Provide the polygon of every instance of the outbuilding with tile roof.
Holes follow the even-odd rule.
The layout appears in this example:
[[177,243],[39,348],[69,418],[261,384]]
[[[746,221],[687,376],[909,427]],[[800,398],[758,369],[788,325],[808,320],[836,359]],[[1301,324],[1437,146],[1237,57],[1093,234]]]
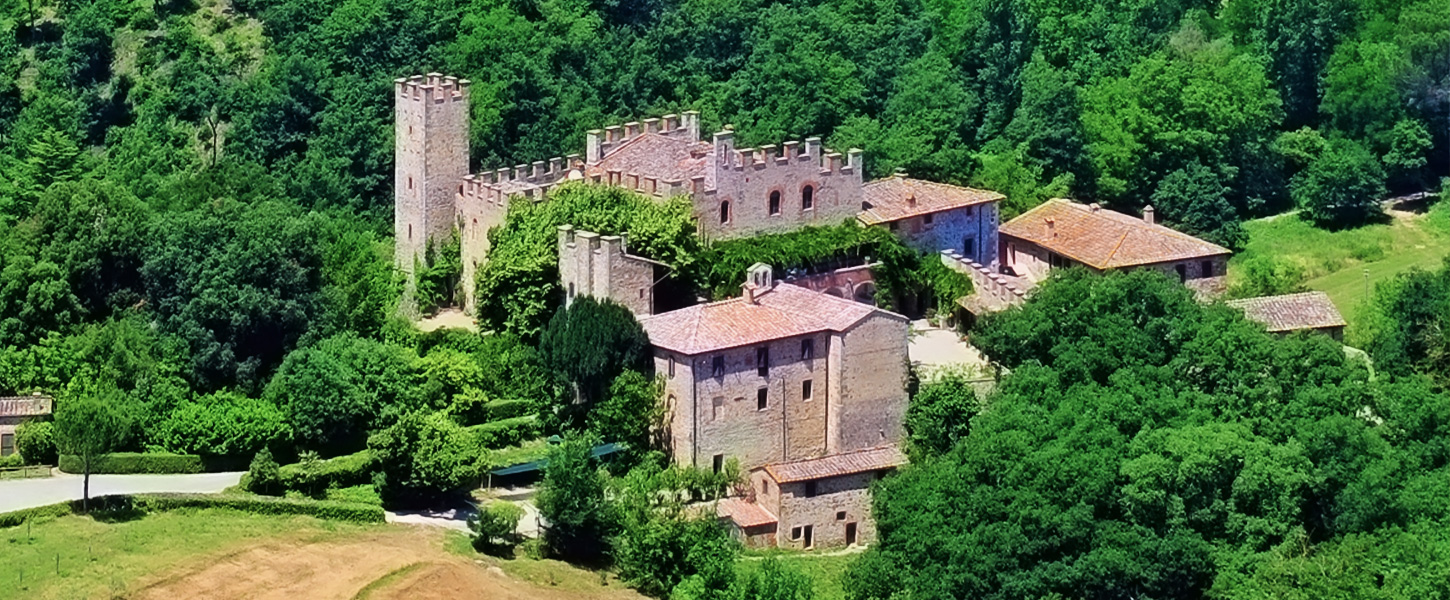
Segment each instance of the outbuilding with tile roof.
[[1248,319],[1263,324],[1269,332],[1283,334],[1306,330],[1322,332],[1342,342],[1343,331],[1347,324],[1335,305],[1326,293],[1318,291],[1239,299],[1227,301],[1227,305],[1242,310]]
[[999,203],[1005,198],[1000,193],[911,178],[898,174],[891,177],[866,183],[862,190],[862,209],[856,218],[863,226],[887,227],[911,247],[930,253],[951,250],[982,264],[992,264],[996,259]]

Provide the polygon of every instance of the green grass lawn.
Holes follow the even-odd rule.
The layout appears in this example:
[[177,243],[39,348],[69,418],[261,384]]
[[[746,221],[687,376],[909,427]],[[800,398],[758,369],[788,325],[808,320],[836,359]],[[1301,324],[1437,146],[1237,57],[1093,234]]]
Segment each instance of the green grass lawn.
[[125,590],[125,585],[138,577],[165,569],[188,559],[253,540],[278,537],[304,541],[346,533],[369,531],[386,526],[339,523],[307,517],[260,516],[228,510],[211,509],[154,513],[130,521],[100,522],[89,517],[71,516],[0,530],[0,598],[25,598],[29,599],[110,597]]
[[1450,203],[1436,203],[1424,214],[1397,213],[1389,222],[1340,231],[1329,231],[1317,228],[1292,213],[1244,223],[1250,240],[1230,263],[1230,286],[1234,283],[1237,268],[1246,261],[1261,257],[1290,262],[1300,268],[1305,288],[1327,292],[1350,325],[1350,342],[1355,344],[1355,325],[1362,318],[1361,305],[1376,285],[1412,268],[1436,269],[1450,253]]
[[784,565],[806,574],[812,581],[815,594],[814,600],[842,600],[846,597],[842,584],[842,579],[850,564],[860,556],[859,552],[843,554],[829,553],[806,553],[768,550],[766,551],[748,551],[737,566],[739,573],[747,573],[759,568],[764,557],[773,556]]

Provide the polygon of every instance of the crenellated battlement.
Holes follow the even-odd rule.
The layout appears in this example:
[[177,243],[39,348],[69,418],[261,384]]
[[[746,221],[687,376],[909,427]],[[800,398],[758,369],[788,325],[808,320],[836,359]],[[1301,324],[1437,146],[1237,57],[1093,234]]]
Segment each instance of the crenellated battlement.
[[800,165],[813,165],[821,176],[840,174],[851,175],[862,171],[862,150],[853,148],[844,156],[840,153],[824,148],[818,136],[799,141],[789,141],[779,145],[769,144],[754,148],[733,149],[733,132],[728,130],[714,134],[717,158],[720,168],[737,171],[761,170],[779,167],[796,167]]
[[579,154],[571,154],[566,156],[493,170],[472,174],[465,177],[459,194],[466,199],[480,200],[496,204],[504,204],[510,195],[522,195],[541,200],[551,188],[569,179],[571,173],[582,173],[584,164]]
[[598,163],[612,151],[627,142],[648,133],[656,134],[692,142],[699,140],[699,111],[687,111],[681,114],[668,114],[658,118],[652,118],[588,131],[586,137],[586,154],[585,159],[588,165]]
[[441,104],[449,102],[467,102],[471,81],[451,76],[444,76],[438,73],[430,73],[425,76],[414,76],[407,78],[399,78],[395,80],[395,95],[401,100],[408,100],[420,102],[429,101],[435,104]]

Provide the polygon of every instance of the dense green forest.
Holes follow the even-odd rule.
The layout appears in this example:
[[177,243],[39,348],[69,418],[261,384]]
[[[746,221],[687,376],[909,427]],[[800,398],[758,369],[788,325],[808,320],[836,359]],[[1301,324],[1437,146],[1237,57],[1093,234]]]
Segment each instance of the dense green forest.
[[[656,394],[641,356],[638,326],[607,303],[559,313],[551,227],[564,222],[635,234],[641,248],[687,275],[689,291],[728,292],[755,258],[806,264],[827,254],[869,254],[902,264],[883,289],[951,298],[962,290],[871,234],[834,228],[742,246],[700,247],[679,205],[645,203],[622,192],[577,189],[554,204],[512,207],[497,259],[482,271],[480,321],[503,334],[423,333],[394,315],[401,285],[391,266],[392,79],[434,70],[472,79],[472,164],[490,169],[577,151],[588,128],[694,108],[709,128],[733,126],[745,145],[822,135],[832,147],[864,147],[870,176],[898,172],[1005,192],[1008,217],[1058,194],[1134,212],[1151,202],[1167,223],[1235,247],[1243,219],[1298,209],[1318,226],[1349,226],[1378,218],[1381,197],[1442,187],[1450,165],[1450,3],[1443,0],[231,0],[0,0],[0,393],[52,392],[61,398],[55,431],[71,431],[82,413],[116,434],[87,450],[36,426],[20,439],[26,458],[121,450],[255,458],[249,490],[322,496],[368,483],[389,504],[431,500],[498,461],[540,458],[541,434],[590,432],[555,449],[545,497],[558,551],[592,539],[634,586],[663,597],[759,597],[762,586],[799,599],[799,577],[769,568],[773,581],[730,579],[736,547],[658,493],[693,486],[692,499],[718,496],[725,483],[663,466],[659,455],[631,454],[612,478],[592,468],[589,441],[623,438],[643,450]],[[1446,557],[1447,351],[1442,322],[1450,311],[1450,280],[1444,272],[1410,274],[1379,290],[1369,340],[1376,374],[1322,338],[1273,339],[1221,307],[1202,307],[1160,278],[1061,276],[1028,305],[986,322],[976,342],[1012,373],[981,403],[960,383],[928,384],[912,400],[912,466],[879,488],[880,544],[858,562],[846,587],[856,597],[1258,597],[1317,589],[1304,597],[1435,597]],[[446,303],[455,271],[440,263],[419,286]],[[587,352],[598,338],[619,341],[618,353]],[[585,415],[570,408],[575,395],[594,401]]]

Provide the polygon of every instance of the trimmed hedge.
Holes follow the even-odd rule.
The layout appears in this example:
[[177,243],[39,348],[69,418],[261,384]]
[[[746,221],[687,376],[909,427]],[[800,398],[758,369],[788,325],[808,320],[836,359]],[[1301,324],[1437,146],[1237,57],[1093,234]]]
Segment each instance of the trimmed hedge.
[[491,400],[484,406],[490,422],[516,418],[535,414],[535,404],[532,400],[520,399]]
[[282,466],[280,470],[281,483],[285,490],[296,491],[313,496],[323,495],[328,488],[345,488],[372,483],[372,472],[376,461],[371,451],[364,450],[354,454],[336,457],[331,459],[298,463]]
[[[385,511],[379,506],[356,503],[256,496],[165,493],[149,494],[96,496],[90,499],[92,513],[120,513],[141,514],[193,508],[222,508],[263,515],[304,515],[322,519],[360,523],[385,523]],[[66,502],[0,514],[0,528],[14,527],[36,518],[55,518],[81,513],[82,500]]]
[[[92,466],[91,474],[191,474],[198,473],[246,470],[248,461],[245,457],[206,456],[161,453],[134,453],[125,452],[108,454],[96,460]],[[61,471],[70,474],[84,474],[84,466],[80,456],[73,455],[60,455],[58,467]]]
[[473,436],[479,448],[494,449],[518,445],[525,441],[539,437],[542,430],[536,415],[531,414],[523,416],[491,422],[467,428],[468,433]]

